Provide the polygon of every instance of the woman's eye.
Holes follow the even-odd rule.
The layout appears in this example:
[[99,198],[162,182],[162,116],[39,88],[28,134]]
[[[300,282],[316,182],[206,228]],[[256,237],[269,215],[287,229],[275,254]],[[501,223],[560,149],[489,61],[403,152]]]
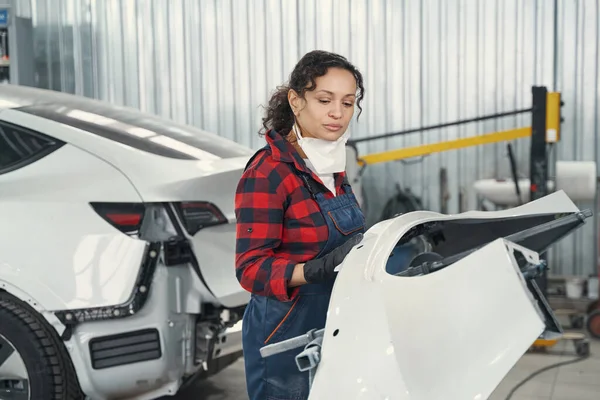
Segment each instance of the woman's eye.
[[327,104],[331,101],[324,99],[320,99],[319,102],[323,104]]
[[355,104],[351,103],[345,103],[343,104],[347,107],[351,107]]

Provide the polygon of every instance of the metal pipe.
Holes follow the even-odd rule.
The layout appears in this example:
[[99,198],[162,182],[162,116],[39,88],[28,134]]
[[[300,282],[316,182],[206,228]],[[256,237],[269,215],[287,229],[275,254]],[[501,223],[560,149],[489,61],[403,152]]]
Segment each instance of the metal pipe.
[[361,138],[352,139],[347,142],[351,144],[369,141],[378,139],[387,138],[395,136],[419,132],[430,130],[437,129],[459,125],[469,123],[510,116],[524,113],[531,112],[533,108],[524,109],[494,114],[468,119],[460,120],[452,122],[418,128],[416,128],[395,132]]

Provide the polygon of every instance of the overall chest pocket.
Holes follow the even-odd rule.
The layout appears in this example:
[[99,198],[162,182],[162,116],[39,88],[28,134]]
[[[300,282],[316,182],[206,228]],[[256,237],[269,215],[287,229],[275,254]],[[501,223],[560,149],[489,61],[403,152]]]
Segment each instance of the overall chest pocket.
[[327,215],[331,220],[338,231],[344,235],[349,235],[363,229],[365,225],[365,219],[364,215],[359,208],[351,204],[347,205],[327,212]]

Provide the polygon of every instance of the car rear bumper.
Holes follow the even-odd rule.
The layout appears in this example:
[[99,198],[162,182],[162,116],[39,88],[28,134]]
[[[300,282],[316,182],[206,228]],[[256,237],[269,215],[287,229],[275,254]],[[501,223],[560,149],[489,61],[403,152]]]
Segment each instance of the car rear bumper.
[[213,358],[217,358],[227,356],[239,352],[242,348],[242,322],[240,321],[232,327],[225,329],[225,331],[219,335],[218,334],[219,340],[215,346],[215,350],[213,354]]
[[86,322],[76,326],[70,339],[65,342],[74,364],[82,389],[87,396],[96,399],[125,398],[152,399],[177,393],[182,383],[197,376],[206,376],[216,373],[239,358],[242,350],[241,333],[241,323],[230,328],[221,328],[216,324],[209,325],[215,334],[208,346],[211,350],[208,357],[198,358],[198,346],[205,331],[198,329],[200,315],[187,312],[181,305],[190,294],[181,289],[181,268],[159,267],[154,277],[146,304],[135,314],[125,318]]

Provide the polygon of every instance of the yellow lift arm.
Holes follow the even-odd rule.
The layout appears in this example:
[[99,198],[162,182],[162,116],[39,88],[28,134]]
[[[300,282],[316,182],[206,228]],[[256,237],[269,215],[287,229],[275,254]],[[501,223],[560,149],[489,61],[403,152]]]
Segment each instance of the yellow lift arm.
[[[473,136],[452,140],[404,148],[369,154],[360,157],[359,164],[366,165],[419,157],[446,151],[481,145],[514,140],[531,136],[532,130],[531,126]],[[547,96],[546,142],[553,143],[559,141],[560,131],[560,105],[561,101],[559,92],[551,92]]]
[[367,164],[373,164],[410,158],[428,155],[434,153],[493,143],[512,140],[531,136],[531,127],[521,128],[485,134],[446,141],[410,147],[369,154],[361,157],[361,160]]

